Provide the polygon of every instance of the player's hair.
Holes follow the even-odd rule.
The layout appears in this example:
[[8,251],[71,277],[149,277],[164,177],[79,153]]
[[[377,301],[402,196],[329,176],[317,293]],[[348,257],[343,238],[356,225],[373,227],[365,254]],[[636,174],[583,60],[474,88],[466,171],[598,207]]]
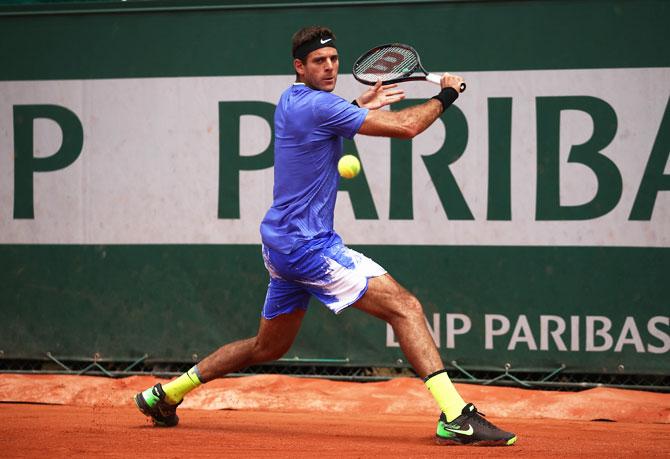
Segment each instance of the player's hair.
[[[305,27],[297,31],[292,38],[292,55],[295,55],[296,49],[302,45],[315,39],[315,38],[328,37],[332,37],[333,41],[336,38],[331,29],[321,26],[308,26],[310,27]],[[300,60],[304,62],[304,58]]]

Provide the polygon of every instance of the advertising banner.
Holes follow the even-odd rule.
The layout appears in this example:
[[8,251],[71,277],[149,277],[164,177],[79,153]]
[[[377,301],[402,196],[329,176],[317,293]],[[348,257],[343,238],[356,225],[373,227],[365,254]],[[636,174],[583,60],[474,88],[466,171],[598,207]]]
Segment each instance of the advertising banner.
[[[565,365],[566,371],[667,374],[670,369],[670,160],[670,64],[666,26],[670,11],[662,2],[583,2],[581,17],[593,12],[591,26],[559,19],[572,16],[573,2],[549,1],[541,4],[508,2],[375,7],[313,6],[314,19],[328,21],[341,36],[342,65],[335,93],[350,101],[366,89],[350,76],[350,62],[378,37],[370,32],[358,33],[345,12],[396,21],[398,12],[433,24],[438,35],[450,34],[432,22],[448,13],[464,15],[458,26],[469,54],[455,49],[447,60],[436,42],[399,36],[418,47],[434,72],[453,71],[466,79],[468,88],[434,125],[412,141],[360,136],[345,142],[345,152],[361,157],[362,173],[354,179],[340,181],[335,228],[347,244],[375,259],[423,302],[428,326],[444,359],[467,368],[549,370]],[[254,335],[268,280],[260,254],[259,225],[273,198],[273,116],[278,97],[294,80],[287,51],[291,33],[309,18],[303,10],[259,6],[250,10],[227,7],[212,11],[59,14],[26,18],[0,14],[0,39],[23,37],[14,48],[0,47],[0,58],[11,64],[0,69],[0,296],[0,354],[6,358],[43,358],[46,352],[68,359],[98,355],[114,359],[197,360],[225,342]],[[286,358],[372,365],[406,365],[391,327],[352,308],[335,317],[314,300],[299,337]],[[511,45],[503,61],[490,28],[475,37],[476,23],[493,25],[512,14],[525,25],[499,39]],[[389,109],[400,110],[435,95],[436,85],[418,82],[403,84],[407,99]],[[595,39],[605,34],[619,43],[618,54]],[[549,42],[534,22],[558,31]],[[576,52],[561,55],[558,40]],[[138,55],[137,41],[148,49]],[[625,42],[634,33],[640,43]],[[78,34],[89,40],[67,41]]]

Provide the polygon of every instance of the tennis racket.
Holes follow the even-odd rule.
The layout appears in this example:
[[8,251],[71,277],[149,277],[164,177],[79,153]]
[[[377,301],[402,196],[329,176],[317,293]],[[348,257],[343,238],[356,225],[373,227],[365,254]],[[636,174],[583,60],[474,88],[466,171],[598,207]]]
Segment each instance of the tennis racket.
[[[441,76],[427,72],[421,64],[418,52],[412,47],[405,44],[391,43],[374,47],[359,57],[356,61],[353,68],[353,76],[360,82],[367,85],[374,85],[380,80],[385,84],[412,81],[426,80],[439,85],[441,80]],[[466,83],[461,83],[460,92],[466,91]]]

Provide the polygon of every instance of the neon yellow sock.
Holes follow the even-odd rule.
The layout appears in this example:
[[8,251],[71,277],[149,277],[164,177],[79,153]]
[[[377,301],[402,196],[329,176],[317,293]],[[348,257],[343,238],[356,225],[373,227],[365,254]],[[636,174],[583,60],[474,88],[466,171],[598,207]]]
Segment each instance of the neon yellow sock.
[[184,395],[196,388],[202,384],[198,374],[197,366],[195,366],[177,378],[162,386],[163,389],[169,402],[174,404],[178,403],[183,399]]
[[435,399],[449,422],[461,415],[462,410],[466,404],[447,375],[446,368],[430,375],[424,379],[424,383]]

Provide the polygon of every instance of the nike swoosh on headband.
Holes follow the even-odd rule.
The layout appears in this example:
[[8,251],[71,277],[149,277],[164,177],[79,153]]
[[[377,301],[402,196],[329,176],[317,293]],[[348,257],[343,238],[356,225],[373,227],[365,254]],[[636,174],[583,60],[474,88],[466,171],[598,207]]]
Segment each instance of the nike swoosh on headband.
[[323,40],[325,39],[320,39],[320,43],[323,44],[324,44],[332,40],[332,38],[326,38],[328,39]]

